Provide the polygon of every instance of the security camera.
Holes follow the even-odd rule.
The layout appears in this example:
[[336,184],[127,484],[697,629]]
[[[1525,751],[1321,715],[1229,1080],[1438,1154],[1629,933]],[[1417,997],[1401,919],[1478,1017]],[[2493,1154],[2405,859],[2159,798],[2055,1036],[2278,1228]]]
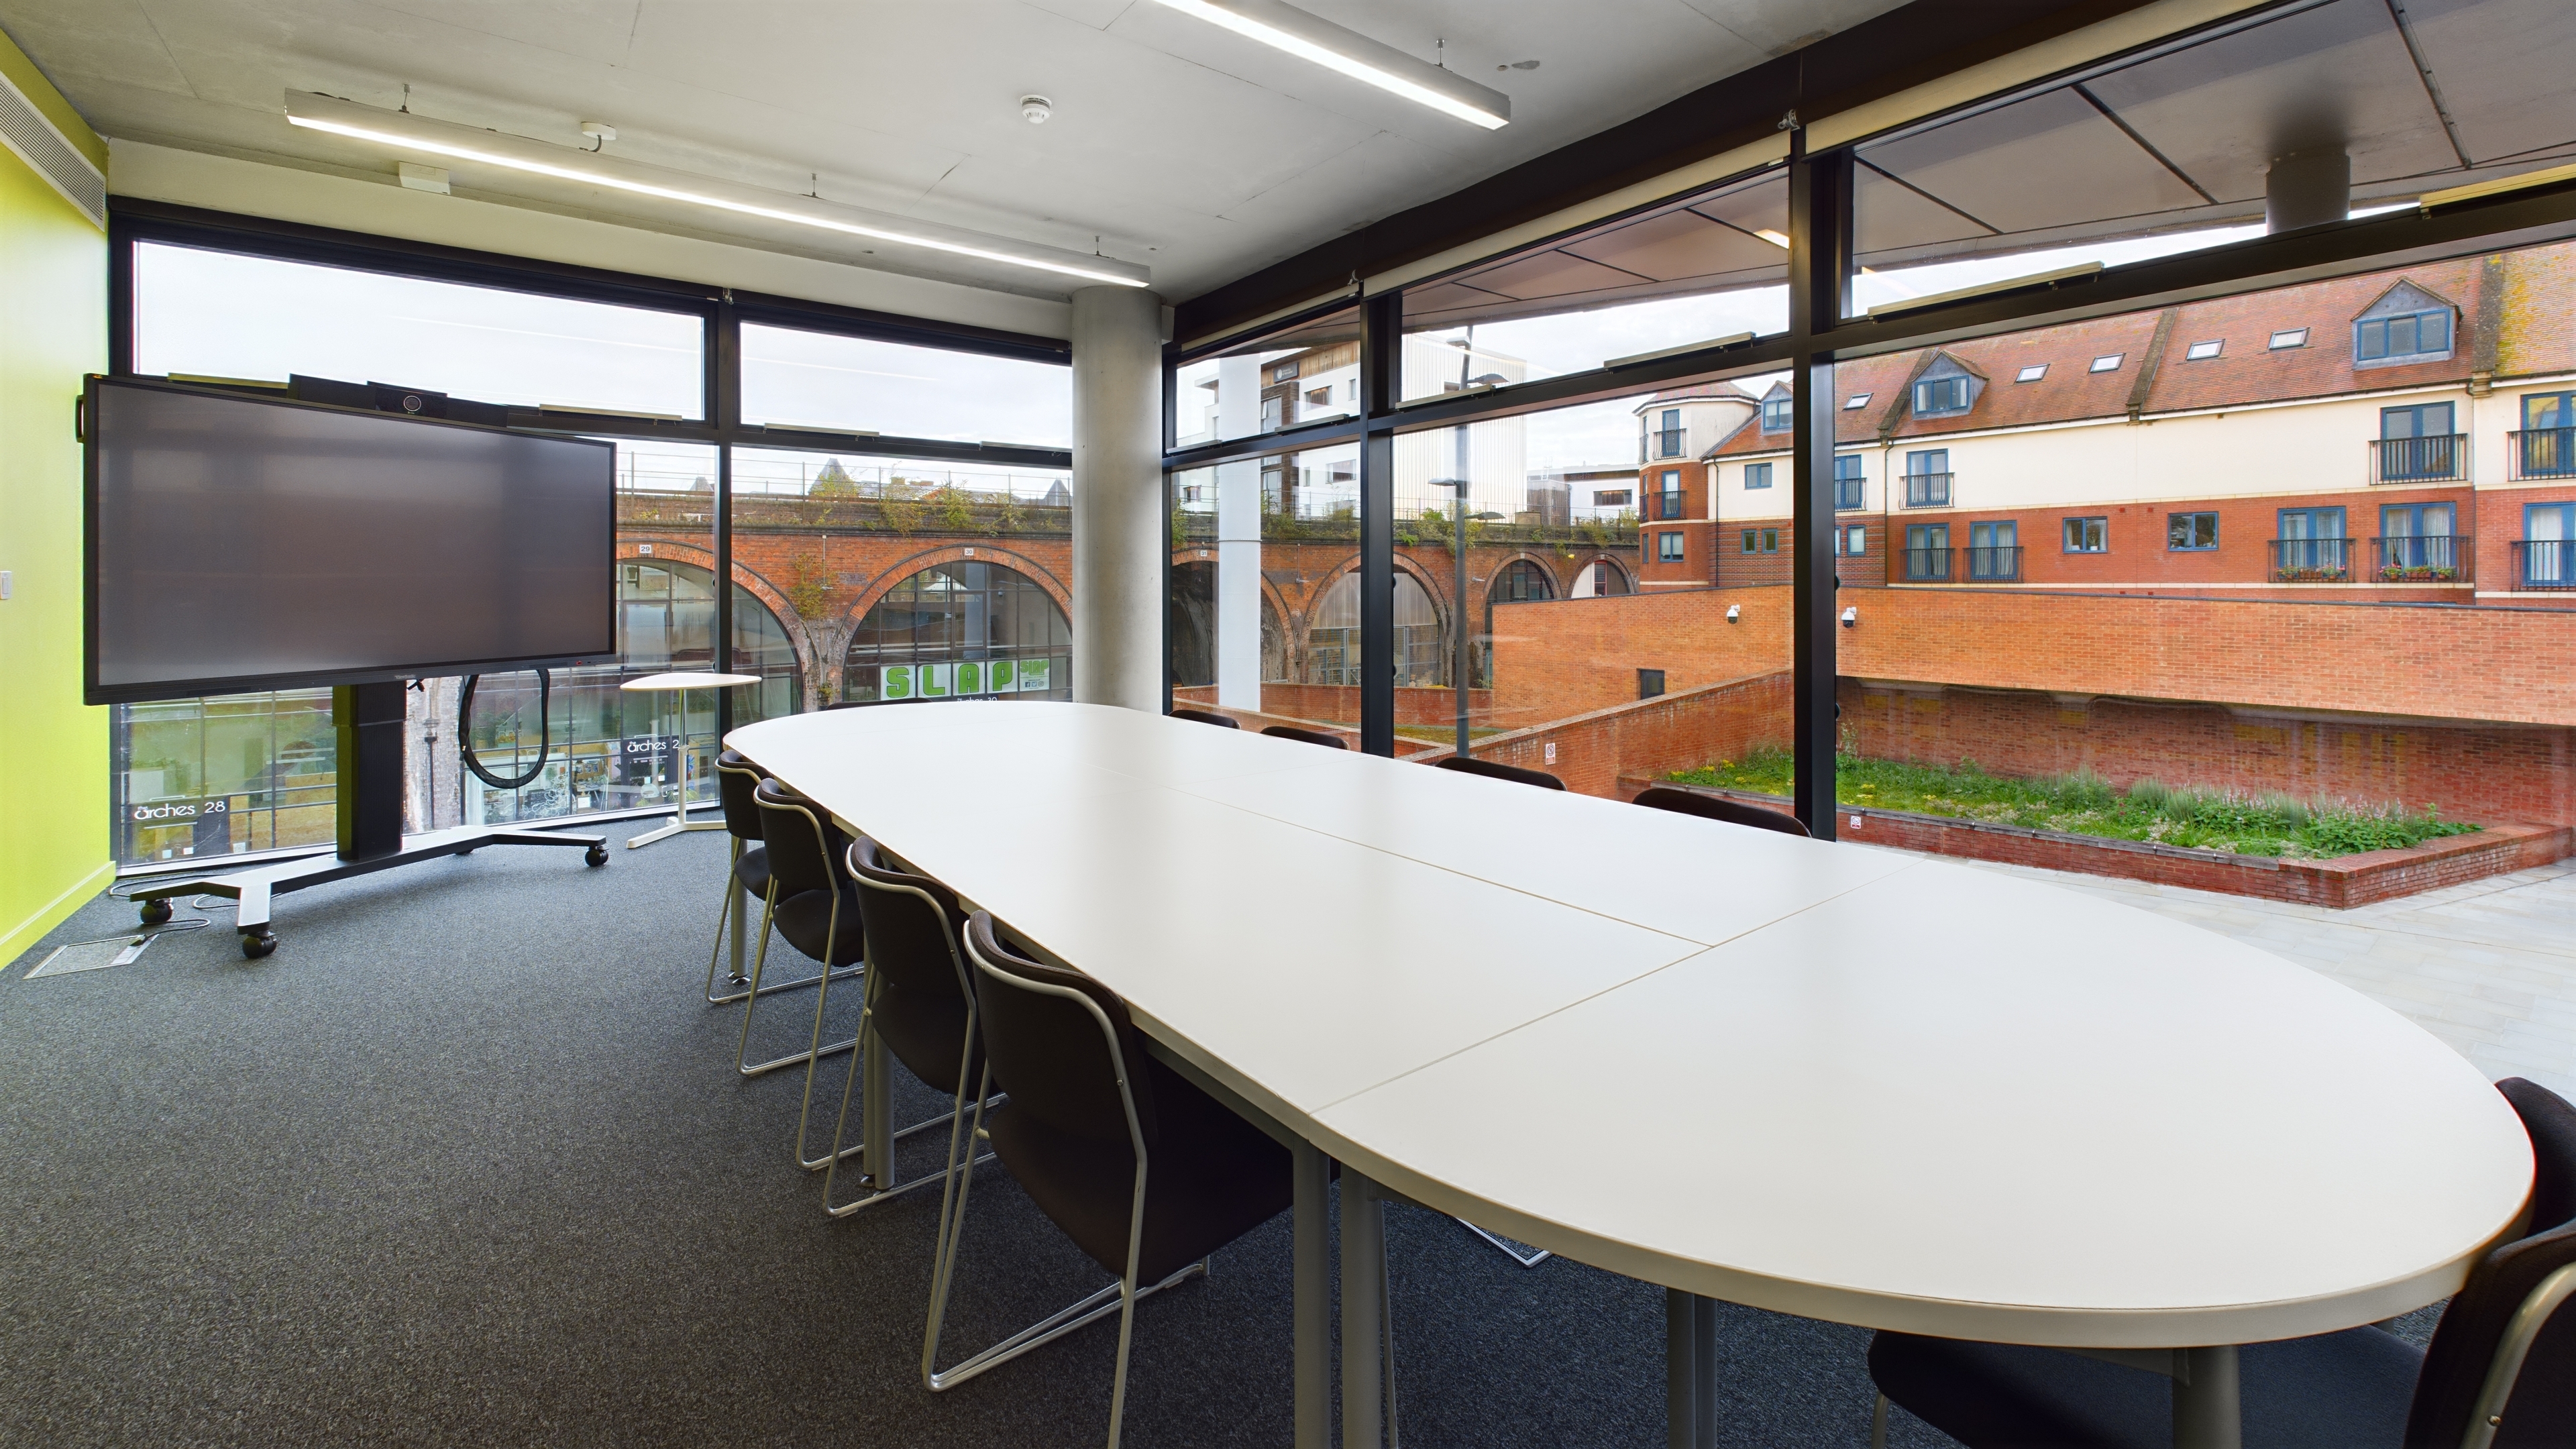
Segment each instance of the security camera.
[[1021,98],[1019,104],[1022,117],[1031,125],[1041,125],[1048,121],[1052,113],[1052,101],[1044,96],[1030,95]]
[[1855,628],[1857,621],[1857,612],[1856,607],[1847,607],[1840,616],[1840,621],[1844,628]]
[[1726,620],[1731,623],[1740,622],[1740,605],[1729,605],[1725,615]]

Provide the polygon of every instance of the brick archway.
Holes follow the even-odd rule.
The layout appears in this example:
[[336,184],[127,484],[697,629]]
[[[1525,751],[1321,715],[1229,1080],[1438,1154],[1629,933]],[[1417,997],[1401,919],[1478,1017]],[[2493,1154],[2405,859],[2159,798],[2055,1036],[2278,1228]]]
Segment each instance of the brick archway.
[[914,575],[942,563],[973,562],[996,564],[1010,569],[1033,582],[1050,597],[1070,624],[1071,600],[1069,589],[1044,565],[1016,551],[986,543],[949,545],[927,548],[887,566],[855,593],[853,602],[843,611],[854,624],[896,587]]
[[[619,540],[615,557],[616,563],[684,563],[705,570],[712,579],[717,564],[711,548],[679,539]],[[755,572],[737,563],[733,582],[761,602],[792,640],[799,615],[781,592]],[[649,554],[641,551],[645,544],[655,550]]]

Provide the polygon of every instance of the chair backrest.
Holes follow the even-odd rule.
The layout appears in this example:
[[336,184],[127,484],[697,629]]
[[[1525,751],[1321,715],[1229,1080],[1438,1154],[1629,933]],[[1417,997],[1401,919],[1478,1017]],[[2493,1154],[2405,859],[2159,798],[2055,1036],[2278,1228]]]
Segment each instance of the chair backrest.
[[760,780],[755,793],[772,878],[779,901],[811,891],[838,889],[843,883],[840,862],[846,839],[816,804],[775,778]]
[[869,1001],[874,1026],[896,1055],[925,1082],[945,1090],[957,1090],[960,1076],[970,1069],[965,1034],[969,1017],[970,972],[959,945],[966,918],[953,892],[934,879],[895,868],[874,840],[862,835],[852,841],[845,857],[857,894],[871,977]]
[[727,830],[730,835],[745,841],[760,842],[765,837],[755,796],[757,787],[769,774],[737,751],[726,749],[719,754],[717,761],[718,793]]
[[1633,804],[1809,838],[1808,828],[1794,817],[1781,812],[1695,792],[1664,787],[1654,787],[1641,792]]
[[1240,729],[1239,722],[1229,716],[1214,712],[1183,707],[1175,707],[1169,712],[1173,718],[1180,719],[1232,729]]
[[1284,725],[1274,725],[1263,728],[1261,734],[1339,749],[1347,748],[1343,739],[1335,734]]
[[[1085,974],[1035,961],[1003,944],[987,911],[970,916],[965,941],[975,967],[979,1035],[996,1079],[1009,1084],[1009,1110],[1023,1113],[1052,1131],[1103,1144],[1141,1142],[1150,1148],[1156,1137],[1155,1106],[1143,1043],[1120,997]],[[1127,1103],[1135,1108],[1132,1132]],[[1122,1099],[1121,1078],[1129,1089]]]
[[1514,783],[1562,791],[1566,788],[1560,779],[1545,772],[1463,756],[1452,755],[1436,762],[1438,768]]
[[2445,1310],[2425,1356],[2403,1441],[2408,1449],[2538,1449],[2576,1442],[2576,1313],[2559,1307],[2576,1288],[2576,1106],[2525,1079],[2510,1078],[2496,1084],[2524,1122],[2533,1146],[2535,1173],[2526,1235],[2489,1251]]

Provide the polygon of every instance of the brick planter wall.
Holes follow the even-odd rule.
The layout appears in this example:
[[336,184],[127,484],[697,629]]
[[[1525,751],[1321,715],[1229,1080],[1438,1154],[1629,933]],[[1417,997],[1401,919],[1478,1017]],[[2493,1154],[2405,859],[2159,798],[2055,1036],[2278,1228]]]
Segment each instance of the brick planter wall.
[[[1917,851],[2113,877],[2343,909],[2546,864],[2576,850],[2576,828],[2545,825],[2490,824],[2477,834],[2440,839],[2412,848],[2369,852],[2325,860],[2289,860],[2119,840],[1865,807],[1839,806],[1838,835],[1845,840]],[[1786,813],[1787,798],[1750,792],[1679,786]],[[1664,780],[1641,775],[1620,781],[1624,798]]]

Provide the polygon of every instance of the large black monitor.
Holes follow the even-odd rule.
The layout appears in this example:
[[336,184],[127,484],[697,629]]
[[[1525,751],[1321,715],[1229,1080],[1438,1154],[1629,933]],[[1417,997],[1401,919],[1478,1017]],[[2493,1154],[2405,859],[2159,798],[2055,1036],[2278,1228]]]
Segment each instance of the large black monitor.
[[614,656],[614,445],[149,381],[91,377],[86,392],[86,701],[101,704],[597,662]]

